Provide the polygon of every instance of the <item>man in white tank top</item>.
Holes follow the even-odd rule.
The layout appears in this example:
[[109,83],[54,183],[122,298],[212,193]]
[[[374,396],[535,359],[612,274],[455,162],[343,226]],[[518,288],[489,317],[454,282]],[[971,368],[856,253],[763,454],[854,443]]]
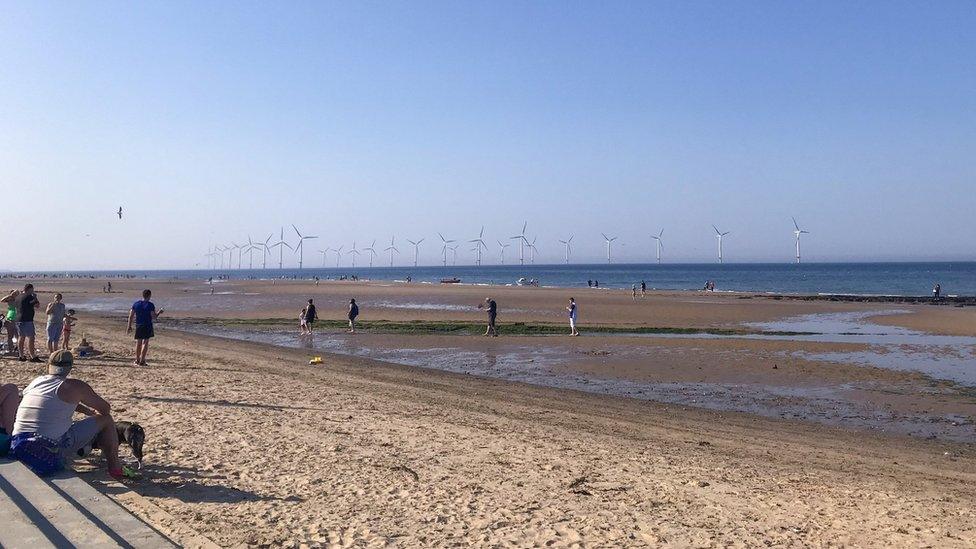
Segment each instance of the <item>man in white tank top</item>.
[[[23,397],[18,408],[12,436],[11,450],[12,456],[23,462],[41,475],[57,471],[76,456],[79,449],[90,445],[97,439],[99,446],[108,463],[110,476],[121,479],[123,472],[118,456],[118,437],[110,405],[102,398],[84,381],[67,377],[73,367],[73,357],[69,351],[59,350],[51,355],[48,367],[49,374],[34,379],[23,391]],[[75,412],[90,416],[75,422],[71,422]]]

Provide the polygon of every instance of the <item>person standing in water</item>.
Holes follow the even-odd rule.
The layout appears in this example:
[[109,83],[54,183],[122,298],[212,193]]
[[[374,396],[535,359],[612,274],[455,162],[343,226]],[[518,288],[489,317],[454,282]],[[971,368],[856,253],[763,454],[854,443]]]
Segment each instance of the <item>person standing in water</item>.
[[578,336],[579,333],[576,327],[578,308],[574,298],[571,297],[569,300],[569,304],[566,308],[569,318],[569,322],[571,330],[571,336]]
[[349,304],[348,313],[349,333],[355,333],[355,325],[356,319],[359,314],[359,309],[355,299],[351,299]]
[[314,323],[317,319],[317,311],[312,299],[310,298],[307,302],[305,317],[305,321],[307,330],[309,335],[311,335],[313,331],[313,327]]

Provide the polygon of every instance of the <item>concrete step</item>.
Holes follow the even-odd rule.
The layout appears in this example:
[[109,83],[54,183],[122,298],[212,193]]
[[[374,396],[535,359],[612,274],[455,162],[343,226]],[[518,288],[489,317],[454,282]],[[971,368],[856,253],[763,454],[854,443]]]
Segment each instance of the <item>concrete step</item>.
[[0,516],[4,516],[3,525],[0,529],[0,546],[8,549],[52,547],[107,548],[172,548],[176,545],[113,501],[100,493],[72,472],[66,471],[48,478],[39,477],[17,461],[0,460]]

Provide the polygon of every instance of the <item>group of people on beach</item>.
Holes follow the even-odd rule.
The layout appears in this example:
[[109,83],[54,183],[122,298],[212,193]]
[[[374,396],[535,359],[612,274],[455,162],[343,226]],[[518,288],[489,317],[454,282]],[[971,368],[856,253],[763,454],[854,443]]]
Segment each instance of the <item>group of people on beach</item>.
[[[299,319],[300,323],[300,336],[312,336],[314,323],[318,318],[317,311],[312,298],[308,298],[306,306],[300,311]],[[359,315],[359,307],[354,298],[349,301],[347,311],[348,333],[356,333],[356,321]]]
[[[33,284],[28,283],[20,290],[11,290],[0,302],[6,304],[7,308],[1,324],[6,334],[5,349],[8,354],[12,354],[16,348],[19,361],[43,362],[37,355],[36,342],[35,314],[41,307],[41,303],[36,294]],[[45,306],[46,322],[46,346],[49,354],[59,349],[69,349],[71,332],[77,320],[74,309],[66,309],[61,293],[56,293],[53,301]]]

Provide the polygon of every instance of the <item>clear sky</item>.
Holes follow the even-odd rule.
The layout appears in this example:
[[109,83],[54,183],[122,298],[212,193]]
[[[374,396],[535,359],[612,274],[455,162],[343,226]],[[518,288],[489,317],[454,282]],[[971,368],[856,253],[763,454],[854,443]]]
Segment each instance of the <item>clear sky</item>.
[[664,228],[667,261],[710,261],[716,256],[713,223],[730,234],[725,243],[726,261],[789,261],[793,254],[792,215],[808,230],[803,252],[806,260],[976,260],[976,3],[970,1],[916,2],[560,2],[223,2],[87,3],[3,2],[0,11],[0,188],[5,194],[0,270],[186,267],[202,262],[209,243],[259,239],[292,223],[322,238],[308,249],[426,237],[421,262],[436,263],[438,230],[450,238],[474,238],[483,224],[495,260],[498,239],[516,234],[526,219],[544,261],[559,262],[563,250],[556,240],[575,234],[575,260],[600,261],[605,251],[600,231],[619,237],[614,254],[619,261],[648,261],[654,252],[650,235]]

